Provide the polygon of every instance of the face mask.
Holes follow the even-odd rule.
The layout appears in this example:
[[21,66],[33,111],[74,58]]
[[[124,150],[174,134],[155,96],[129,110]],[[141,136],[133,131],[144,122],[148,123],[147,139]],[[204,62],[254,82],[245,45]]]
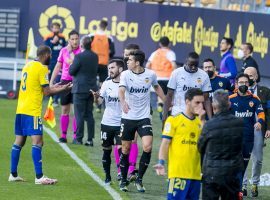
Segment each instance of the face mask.
[[207,71],[209,78],[212,78],[214,74],[214,71]]
[[244,85],[242,85],[238,87],[239,91],[243,94],[245,94],[247,92],[248,88],[248,86]]
[[238,52],[238,58],[242,59],[243,57],[244,59],[244,54],[243,50],[239,49]]
[[255,82],[253,79],[249,79],[249,86],[253,86]]

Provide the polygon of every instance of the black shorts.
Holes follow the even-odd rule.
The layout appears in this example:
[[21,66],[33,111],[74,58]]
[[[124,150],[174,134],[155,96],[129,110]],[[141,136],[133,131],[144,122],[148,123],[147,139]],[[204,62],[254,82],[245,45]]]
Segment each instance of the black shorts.
[[167,85],[169,81],[167,80],[158,80],[158,83],[162,89],[165,95],[166,95],[168,90]]
[[[102,146],[105,147],[109,147],[115,144],[117,145],[121,145],[120,132],[120,126],[109,126],[101,124],[101,131],[100,135],[102,140]],[[114,141],[115,138],[115,143]]]
[[135,135],[136,131],[142,139],[143,136],[153,136],[151,122],[149,118],[145,118],[140,120],[136,120],[124,119],[122,117],[121,122],[121,131],[120,129],[121,140],[127,141],[131,141],[134,140]]
[[98,65],[98,68],[99,82],[103,83],[101,82],[103,82],[107,79],[108,75],[108,69],[106,65]]
[[[73,96],[71,92],[71,90],[67,90],[69,91],[64,91],[60,93],[60,101],[61,105],[65,105],[72,104],[73,102]],[[73,81],[68,80],[62,80],[61,79],[60,84],[65,85],[63,84],[68,84],[68,83]]]

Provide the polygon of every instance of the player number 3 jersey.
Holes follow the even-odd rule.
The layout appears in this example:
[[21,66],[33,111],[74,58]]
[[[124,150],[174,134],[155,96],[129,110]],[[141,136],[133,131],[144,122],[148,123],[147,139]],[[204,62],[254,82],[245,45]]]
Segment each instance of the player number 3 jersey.
[[41,64],[40,62],[36,61],[32,61],[28,63],[24,67],[22,71],[22,75],[19,94],[18,104],[16,114],[24,114],[32,116],[41,116],[42,107],[43,91],[42,87],[46,87],[49,83],[48,78],[48,67]]

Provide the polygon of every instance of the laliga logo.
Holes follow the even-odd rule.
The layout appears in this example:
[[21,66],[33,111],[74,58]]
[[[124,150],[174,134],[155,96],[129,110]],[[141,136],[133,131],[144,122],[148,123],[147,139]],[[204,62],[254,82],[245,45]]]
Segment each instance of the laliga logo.
[[49,7],[45,12],[41,13],[39,20],[39,33],[44,37],[49,34],[51,33],[50,26],[50,24],[54,22],[58,22],[61,26],[62,30],[62,33],[67,37],[69,32],[74,29],[75,29],[75,23],[74,19],[71,14],[71,11],[66,8],[62,7],[58,7],[57,5],[52,5],[54,6]]

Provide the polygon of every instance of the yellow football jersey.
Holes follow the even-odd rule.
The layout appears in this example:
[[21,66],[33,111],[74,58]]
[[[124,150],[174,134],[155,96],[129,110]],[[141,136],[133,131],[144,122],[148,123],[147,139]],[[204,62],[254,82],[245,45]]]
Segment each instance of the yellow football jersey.
[[201,180],[201,159],[199,151],[198,153],[197,143],[202,129],[201,122],[198,117],[192,119],[188,118],[185,114],[182,113],[173,117],[171,116],[167,119],[163,131],[162,138],[167,138],[172,140],[169,147],[168,164],[168,178],[180,178],[197,180]]
[[43,89],[41,89],[49,84],[48,77],[48,67],[41,64],[40,62],[36,61],[31,61],[25,65],[22,71],[22,75],[19,93],[19,97],[18,102],[16,114],[24,114],[32,116],[41,116],[42,108],[43,93]]

